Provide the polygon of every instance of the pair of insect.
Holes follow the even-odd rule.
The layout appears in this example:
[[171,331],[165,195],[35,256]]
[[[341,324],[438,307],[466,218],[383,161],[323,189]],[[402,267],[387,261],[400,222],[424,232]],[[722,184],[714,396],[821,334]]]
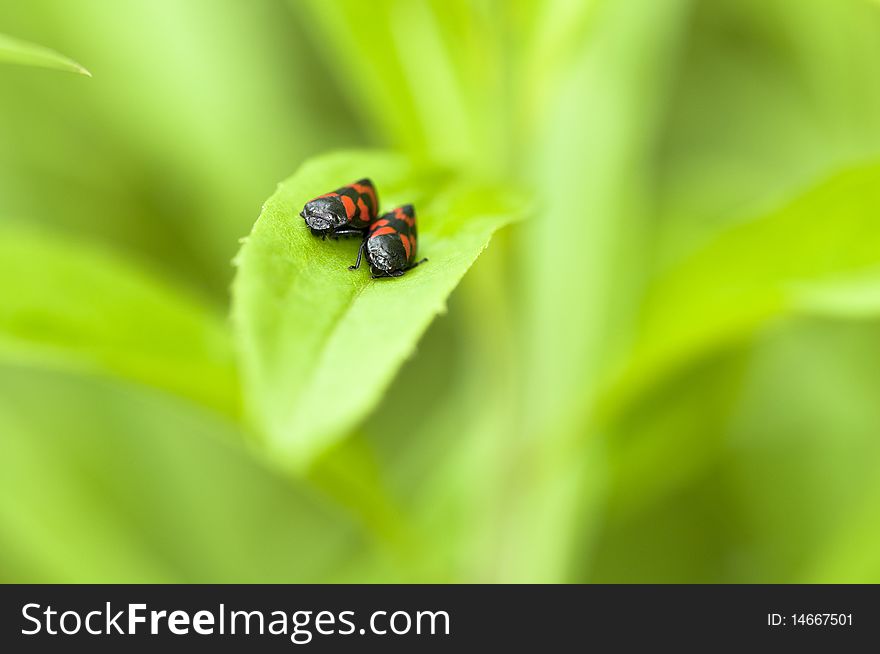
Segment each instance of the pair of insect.
[[348,268],[352,270],[358,269],[365,256],[373,278],[398,277],[428,260],[417,260],[417,234],[415,210],[412,204],[400,206],[380,216],[378,212],[378,198],[375,187],[369,179],[363,179],[308,201],[300,214],[313,234],[322,238],[358,235],[362,237],[356,263]]

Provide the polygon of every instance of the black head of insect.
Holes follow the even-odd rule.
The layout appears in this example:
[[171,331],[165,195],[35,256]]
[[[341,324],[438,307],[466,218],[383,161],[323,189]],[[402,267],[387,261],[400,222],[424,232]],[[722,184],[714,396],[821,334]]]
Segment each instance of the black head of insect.
[[325,236],[345,226],[348,221],[346,209],[339,195],[335,194],[330,194],[313,199],[306,204],[300,214],[304,219],[306,224],[315,236]]
[[371,223],[359,250],[357,261],[350,269],[357,269],[360,265],[362,255],[365,255],[373,277],[398,277],[427,260],[416,261],[417,245],[417,234],[415,210],[412,205],[403,205],[383,215]]
[[373,275],[378,277],[391,276],[400,276],[409,266],[408,256],[399,234],[395,233],[388,233],[368,238],[366,245],[366,257]]
[[376,217],[378,209],[378,198],[375,187],[369,179],[364,178],[307,202],[300,215],[304,218],[306,224],[314,234],[323,237],[362,234]]

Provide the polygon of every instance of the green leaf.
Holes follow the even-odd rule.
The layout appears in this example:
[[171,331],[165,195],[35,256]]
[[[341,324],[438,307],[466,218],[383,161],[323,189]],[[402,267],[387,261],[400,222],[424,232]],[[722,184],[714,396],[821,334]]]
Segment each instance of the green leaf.
[[354,581],[400,578],[398,570],[376,569],[377,544],[351,514],[304,483],[276,473],[250,456],[236,425],[218,415],[172,397],[110,379],[0,366],[0,582],[131,583],[202,583]]
[[0,63],[11,63],[67,71],[91,77],[91,73],[77,62],[46,47],[20,40],[0,33]]
[[[422,171],[402,158],[386,154],[345,152],[313,159],[282,185],[267,202],[237,261],[239,268],[233,288],[233,311],[244,377],[246,406],[273,453],[287,464],[300,467],[341,436],[376,404],[381,394],[435,315],[443,311],[447,297],[488,242],[493,232],[513,220],[523,207],[517,198],[497,189],[457,182],[445,174]],[[415,203],[419,219],[419,253],[431,261],[397,279],[372,280],[364,268],[353,272],[346,268],[355,261],[357,241],[323,241],[312,236],[297,213],[309,199],[361,177],[370,177],[376,183],[384,210],[404,202]]]
[[849,298],[828,291],[839,280],[873,274],[880,262],[880,164],[869,164],[842,172],[824,181],[777,210],[731,227],[660,277],[647,294],[640,332],[631,360],[606,397],[606,410],[613,410],[667,377],[722,347],[743,341],[774,319],[833,304],[869,303],[871,289],[848,290]]
[[[217,301],[227,303],[232,272],[229,262],[239,248],[238,239],[252,227],[258,208],[274,185],[305,158],[333,147],[360,142],[361,127],[340,97],[329,76],[302,41],[302,32],[314,26],[287,18],[279,2],[242,3],[224,0],[213,2],[79,2],[74,11],[65,3],[4,2],[0,30],[25,35],[38,42],[57,44],[87,61],[99,84],[6,68],[0,91],[0,214],[19,216],[50,226],[91,235],[160,262],[172,272],[209,290]],[[300,88],[308,88],[316,102],[304,102]],[[288,47],[296,48],[296,57],[285,53]]]
[[228,329],[219,311],[159,280],[155,276],[97,248],[30,231],[6,226],[0,230],[0,351],[0,360],[41,367],[62,368],[108,373],[172,391],[229,414],[238,414],[239,393]]
[[[876,159],[880,150],[880,85],[874,83],[880,73],[879,12],[861,0],[847,0],[831,3],[821,0],[779,0],[771,10],[764,0],[721,0],[694,5],[678,76],[678,85],[671,99],[663,129],[663,142],[654,165],[659,181],[655,206],[658,210],[658,231],[653,240],[656,258],[669,262],[733,221],[766,213],[824,176],[862,162]],[[733,32],[750,45],[746,49],[731,47],[729,35]],[[719,117],[723,117],[724,129],[719,129]]]
[[[480,36],[483,56],[488,57],[486,45],[493,37],[493,30],[473,30],[468,23],[476,12],[449,11],[437,12],[427,3],[410,3],[403,5],[381,1],[367,4],[353,0],[333,2],[295,2],[294,9],[300,16],[306,8],[310,20],[321,34],[314,44],[329,63],[352,107],[366,118],[365,123],[383,134],[383,140],[411,151],[427,152],[435,160],[458,160],[484,138],[486,132],[474,134],[470,122],[474,114],[466,111],[461,72],[455,68],[439,13],[452,22],[451,28],[459,49],[467,50],[472,44],[460,42],[472,34]],[[483,159],[494,153],[483,148]],[[374,47],[377,41],[386,45],[381,48]],[[396,100],[390,103],[385,100],[391,96]]]
[[849,319],[873,319],[880,316],[880,270],[872,270],[862,273],[838,277],[823,282],[811,284],[793,284],[790,289],[796,309],[803,314]]
[[[591,550],[588,541],[575,546],[573,534],[595,524],[601,509],[587,506],[602,499],[603,455],[595,451],[596,431],[591,421],[599,370],[626,345],[635,296],[641,289],[652,225],[649,162],[653,159],[681,51],[679,36],[691,18],[692,0],[647,3],[640,0],[599,1],[587,21],[585,38],[575,39],[574,57],[561,71],[558,90],[543,101],[545,113],[530,148],[527,177],[542,189],[542,214],[523,227],[518,260],[529,259],[528,273],[520,276],[517,297],[523,304],[521,320],[522,395],[528,399],[511,420],[511,429],[522,433],[521,467],[517,470],[516,507],[506,497],[504,510],[510,514],[508,532],[499,539],[507,553],[501,578],[523,581],[566,581],[570,564]],[[554,33],[550,52],[563,45]]]
[[880,440],[876,438],[880,415],[880,377],[876,374],[880,357],[877,322],[799,319],[761,335],[750,357],[747,387],[739,396],[737,413],[724,430],[726,448],[713,475],[736,505],[716,508],[716,512],[737,526],[733,542],[736,552],[725,559],[748,562],[745,567],[733,568],[737,582],[786,583],[876,583],[880,577],[880,531],[877,520],[878,474],[880,467]]

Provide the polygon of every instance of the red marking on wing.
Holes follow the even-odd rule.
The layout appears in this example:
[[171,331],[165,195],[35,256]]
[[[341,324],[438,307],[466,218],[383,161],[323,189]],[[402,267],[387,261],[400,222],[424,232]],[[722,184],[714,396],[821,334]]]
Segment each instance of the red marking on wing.
[[407,259],[408,260],[410,259],[411,251],[411,247],[410,242],[406,235],[401,233],[400,238],[405,250]]
[[339,194],[336,192],[331,192],[318,196],[316,199],[331,197],[337,197]]
[[371,234],[371,237],[374,237],[386,234],[392,234],[397,233],[393,227],[389,226],[384,226],[378,229],[374,229]]
[[370,213],[368,208],[364,202],[362,197],[359,197],[357,203],[358,208],[360,212],[360,217],[361,221],[365,223],[369,223],[370,219]]
[[355,203],[350,197],[343,195],[341,199],[346,211],[346,215],[350,221],[355,215]]
[[372,224],[371,229],[371,231],[374,231],[382,227],[389,225],[389,221],[386,219],[381,219]]
[[395,214],[395,218],[405,223],[411,227],[413,226],[415,221],[413,217],[404,212],[402,207],[399,207],[394,210]]
[[351,185],[358,193],[368,195],[371,199],[373,210],[376,211],[378,210],[378,204],[375,192],[375,190],[372,185],[368,185],[355,183]]

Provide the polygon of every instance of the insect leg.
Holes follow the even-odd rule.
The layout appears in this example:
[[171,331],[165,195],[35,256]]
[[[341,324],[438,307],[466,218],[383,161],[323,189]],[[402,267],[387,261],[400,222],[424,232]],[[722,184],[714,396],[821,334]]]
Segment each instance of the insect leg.
[[410,270],[418,266],[423,263],[427,262],[428,260],[427,258],[423,258],[423,259],[419,261],[414,263],[405,270]]
[[365,235],[358,249],[358,253],[356,262],[353,266],[349,266],[349,270],[354,270],[358,269],[361,263],[362,258],[364,249],[366,245],[367,239]]

